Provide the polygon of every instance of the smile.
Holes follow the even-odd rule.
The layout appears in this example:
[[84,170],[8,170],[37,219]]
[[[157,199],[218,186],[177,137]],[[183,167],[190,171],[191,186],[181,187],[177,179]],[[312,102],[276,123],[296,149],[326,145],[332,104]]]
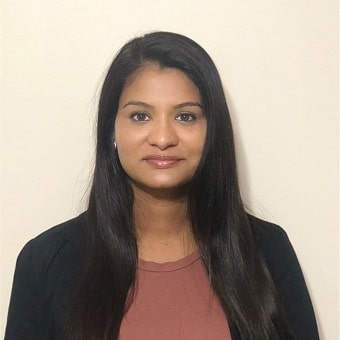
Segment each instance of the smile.
[[143,158],[143,160],[144,160],[151,165],[159,169],[164,169],[169,168],[177,164],[178,164],[179,161],[183,160],[183,159],[176,156],[155,155],[154,155],[149,155]]

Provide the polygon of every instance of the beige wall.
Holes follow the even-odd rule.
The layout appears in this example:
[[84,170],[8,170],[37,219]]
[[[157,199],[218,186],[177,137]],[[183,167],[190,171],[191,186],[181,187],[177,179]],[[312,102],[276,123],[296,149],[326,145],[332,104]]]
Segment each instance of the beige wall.
[[224,1],[174,0],[170,1],[150,0],[93,1],[67,0],[50,1],[40,0],[2,0],[2,86],[1,91],[2,139],[1,230],[1,314],[0,338],[3,331],[16,256],[25,242],[50,226],[69,218],[81,211],[86,204],[86,190],[93,162],[93,125],[98,88],[103,72],[117,49],[128,39],[139,33],[157,29],[174,31],[188,35],[204,46],[214,59],[224,81],[236,130],[242,185],[245,201],[259,216],[283,225],[289,235],[298,255],[310,289],[323,339],[336,340],[339,334],[338,287],[339,262],[338,253],[338,135],[337,2],[332,0],[258,0]]

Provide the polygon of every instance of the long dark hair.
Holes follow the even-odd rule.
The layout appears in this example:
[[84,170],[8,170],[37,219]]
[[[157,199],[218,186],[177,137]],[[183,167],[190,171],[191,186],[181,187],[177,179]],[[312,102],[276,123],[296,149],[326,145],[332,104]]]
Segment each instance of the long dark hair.
[[213,288],[221,303],[233,334],[238,334],[243,339],[261,340],[266,339],[282,339],[287,327],[274,285],[263,260],[256,247],[253,231],[241,200],[237,176],[232,127],[223,89],[218,72],[212,60],[202,47],[187,37],[170,32],[155,32],[131,40],[119,51],[108,71],[102,90],[99,103],[96,162],[87,215],[87,246],[84,261],[84,268],[71,320],[72,339],[117,339],[122,319],[133,298],[138,254],[133,215],[133,193],[113,145],[115,120],[120,96],[126,82],[144,63],[154,63],[162,67],[176,68],[185,73],[199,89],[207,120],[207,131],[206,140],[200,163],[188,188],[189,210],[193,232],[197,242]]

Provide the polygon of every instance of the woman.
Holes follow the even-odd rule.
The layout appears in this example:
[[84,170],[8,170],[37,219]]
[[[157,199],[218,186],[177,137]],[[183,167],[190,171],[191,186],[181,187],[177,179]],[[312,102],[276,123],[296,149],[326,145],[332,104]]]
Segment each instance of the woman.
[[129,41],[115,57],[104,82],[99,104],[96,164],[88,208],[81,216],[49,230],[27,244],[18,258],[5,339],[186,339],[318,339],[318,332],[310,299],[297,259],[285,233],[282,229],[247,214],[242,203],[238,185],[232,128],[221,82],[213,62],[204,50],[189,38],[174,33],[156,32]]

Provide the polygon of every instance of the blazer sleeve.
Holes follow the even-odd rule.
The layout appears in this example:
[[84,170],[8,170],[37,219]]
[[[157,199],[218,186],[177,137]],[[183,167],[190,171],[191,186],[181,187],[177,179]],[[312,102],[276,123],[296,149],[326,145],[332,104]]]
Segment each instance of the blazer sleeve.
[[66,325],[69,310],[76,285],[79,271],[82,265],[82,257],[84,249],[84,232],[85,212],[75,218],[48,229],[27,243],[18,256],[14,277],[5,334],[5,340],[16,340],[65,339]]
[[312,304],[305,281],[301,268],[294,250],[285,231],[278,226],[268,223],[263,234],[260,246],[263,255],[284,307],[286,314],[294,335],[297,340],[318,340],[319,338],[317,325]]
[[40,335],[38,333],[38,324],[37,326],[39,311],[39,294],[40,288],[38,272],[38,267],[33,252],[32,241],[30,241],[22,250],[17,260],[13,283],[5,335],[5,340],[35,340],[40,339]]

